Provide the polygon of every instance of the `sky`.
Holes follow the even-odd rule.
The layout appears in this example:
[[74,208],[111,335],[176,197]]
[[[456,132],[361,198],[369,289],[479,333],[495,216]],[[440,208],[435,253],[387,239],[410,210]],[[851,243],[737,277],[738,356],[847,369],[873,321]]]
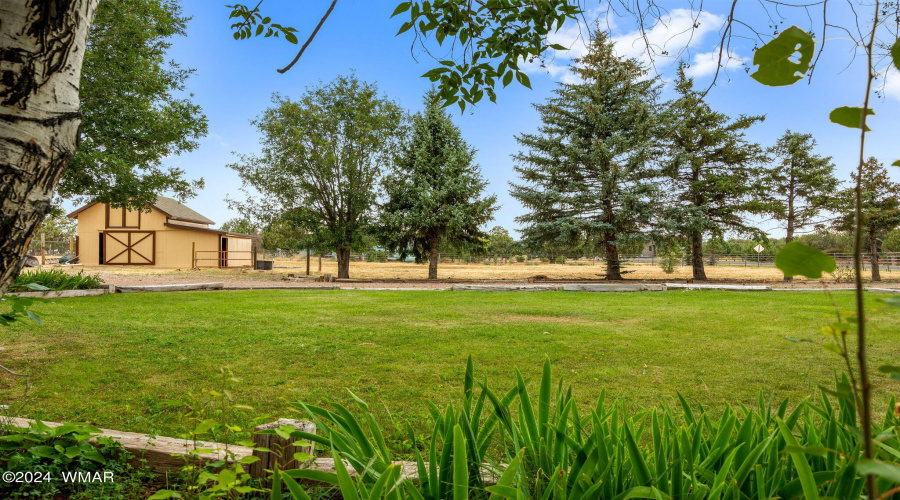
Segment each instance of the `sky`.
[[[430,82],[420,76],[436,64],[430,56],[411,48],[411,32],[395,37],[402,20],[389,18],[398,0],[341,0],[300,61],[284,75],[276,72],[293,58],[299,46],[269,37],[235,42],[230,31],[229,9],[215,0],[182,1],[185,14],[191,17],[187,36],[175,39],[169,57],[195,72],[188,82],[188,90],[209,119],[209,132],[195,151],[165,160],[168,164],[184,169],[190,178],[204,178],[207,186],[186,204],[220,224],[241,215],[229,209],[224,197],[240,198],[241,183],[234,171],[226,167],[240,155],[259,151],[259,134],[250,122],[270,104],[272,93],[298,98],[306,88],[353,71],[359,79],[375,82],[384,94],[412,112],[419,110]],[[748,32],[737,32],[743,37],[734,39],[726,70],[720,74],[707,99],[713,108],[730,115],[766,115],[766,120],[750,129],[747,138],[769,147],[786,129],[813,134],[819,143],[817,153],[834,157],[839,178],[847,180],[858,159],[858,131],[829,123],[828,112],[835,107],[861,105],[865,72],[849,40],[828,38],[827,49],[810,85],[804,81],[790,87],[768,88],[752,80],[744,69],[752,60],[753,41]],[[514,84],[498,92],[498,103],[483,102],[461,114],[455,107],[452,116],[465,138],[477,151],[477,161],[501,207],[492,223],[514,231],[518,226],[513,219],[525,211],[509,194],[509,182],[517,180],[511,155],[518,151],[515,135],[535,131],[540,121],[532,104],[544,101],[559,82],[574,81],[569,66],[584,50],[584,27],[570,22],[550,39],[572,49],[550,53],[543,63],[528,64],[533,90]],[[666,50],[670,56],[654,58],[654,69],[670,83],[679,57],[691,64],[689,73],[703,89],[711,83],[718,59],[718,48],[730,1],[704,2],[705,11],[695,12],[682,8],[691,2],[682,0],[668,2],[672,8],[662,15],[647,32],[647,38],[659,51]],[[900,109],[900,75],[895,71],[886,78],[884,97],[871,104],[877,114],[870,119],[868,154],[888,163],[900,159],[897,120]],[[326,1],[266,0],[260,9],[276,21],[295,28],[302,44],[328,6]],[[601,2],[587,1],[586,20],[599,19],[602,27],[610,29],[619,54],[649,62],[642,40],[629,18],[614,15]],[[771,33],[771,17],[758,9],[740,12],[741,19]],[[893,178],[900,181],[900,169],[891,168]],[[769,223],[771,234],[781,237],[779,229]],[[672,98],[671,85],[667,85],[664,98]],[[796,16],[791,16],[782,27],[789,25]]]

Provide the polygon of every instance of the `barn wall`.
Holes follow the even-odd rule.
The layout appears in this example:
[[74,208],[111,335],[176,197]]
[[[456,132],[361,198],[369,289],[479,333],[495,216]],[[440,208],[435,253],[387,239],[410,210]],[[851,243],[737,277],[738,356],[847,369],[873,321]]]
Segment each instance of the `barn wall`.
[[170,228],[157,232],[157,266],[162,267],[191,268],[193,262],[192,251],[194,246],[199,253],[198,258],[207,260],[198,261],[197,265],[201,267],[218,267],[217,263],[218,253],[219,245],[219,235],[214,233]]
[[[156,231],[155,267],[190,268],[193,263],[192,248],[201,251],[218,252],[220,243],[219,234],[200,231],[194,231],[187,229],[178,229],[166,226],[167,216],[154,208],[149,212],[141,212],[140,217],[140,231]],[[102,265],[99,254],[99,234],[104,231],[122,231],[122,228],[106,228],[106,205],[96,204],[79,213],[77,217],[80,262],[88,266]],[[217,267],[218,253],[200,253],[201,257],[208,260],[197,263],[204,267]],[[126,213],[126,223],[131,224],[136,223],[137,219],[136,213]],[[121,212],[112,208],[111,217],[117,217],[118,225],[121,225]],[[235,265],[250,265],[250,262],[242,262]],[[234,243],[245,239],[236,237]],[[249,239],[247,245],[249,250]]]
[[252,248],[252,239],[231,236],[227,236],[228,240],[228,253],[227,267],[245,267],[252,266],[252,254],[243,252],[250,252]]

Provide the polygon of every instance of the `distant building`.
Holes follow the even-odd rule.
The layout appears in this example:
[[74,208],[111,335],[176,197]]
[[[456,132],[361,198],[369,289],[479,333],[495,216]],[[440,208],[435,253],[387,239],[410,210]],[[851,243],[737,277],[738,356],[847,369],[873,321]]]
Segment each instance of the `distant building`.
[[149,205],[149,212],[114,208],[105,203],[90,203],[67,215],[77,220],[76,254],[83,265],[99,265],[148,266],[182,268],[205,267],[229,268],[240,267],[252,267],[255,258],[252,252],[252,236],[212,229],[213,221],[173,199],[159,196],[154,204]]

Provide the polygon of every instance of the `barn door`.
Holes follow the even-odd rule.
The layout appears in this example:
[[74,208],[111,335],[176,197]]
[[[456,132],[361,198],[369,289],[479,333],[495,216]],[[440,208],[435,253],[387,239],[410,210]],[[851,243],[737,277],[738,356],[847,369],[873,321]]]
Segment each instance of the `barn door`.
[[111,265],[155,265],[155,231],[107,231],[103,233],[104,237],[103,245],[104,264]]

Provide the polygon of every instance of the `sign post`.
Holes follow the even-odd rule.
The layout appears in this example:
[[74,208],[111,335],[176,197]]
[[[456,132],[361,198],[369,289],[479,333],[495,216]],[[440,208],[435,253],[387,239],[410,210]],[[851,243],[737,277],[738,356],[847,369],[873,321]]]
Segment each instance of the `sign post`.
[[754,249],[757,253],[757,257],[758,269],[760,266],[760,254],[764,249],[763,245],[757,244],[754,248]]

